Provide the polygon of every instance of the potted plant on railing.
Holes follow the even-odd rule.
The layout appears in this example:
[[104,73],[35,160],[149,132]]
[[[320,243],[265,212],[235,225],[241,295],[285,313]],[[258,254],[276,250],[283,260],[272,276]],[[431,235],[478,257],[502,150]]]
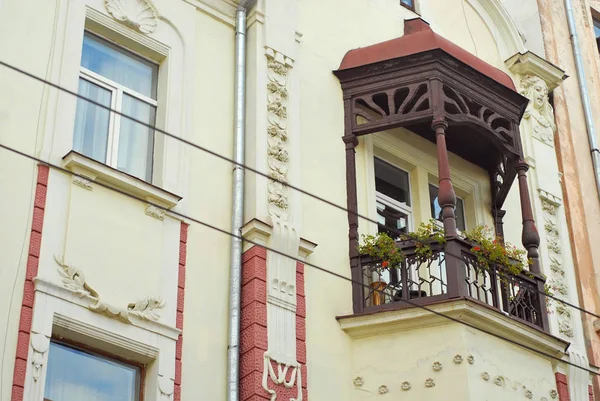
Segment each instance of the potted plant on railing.
[[385,233],[379,233],[375,235],[362,235],[362,243],[358,248],[358,252],[362,255],[367,255],[373,258],[375,262],[372,268],[372,279],[370,285],[373,289],[372,300],[372,305],[380,305],[385,303],[385,296],[384,291],[387,285],[382,276],[383,272],[387,270],[400,267],[404,259],[403,253],[397,248],[396,243],[390,236]]
[[[465,234],[465,239],[473,244],[471,251],[476,258],[479,266],[487,271],[494,266],[501,266],[509,275],[518,276],[523,273],[529,273],[525,268],[528,261],[526,263],[526,251],[518,248],[510,243],[506,243],[487,226],[478,226]],[[499,273],[505,274],[503,271]]]

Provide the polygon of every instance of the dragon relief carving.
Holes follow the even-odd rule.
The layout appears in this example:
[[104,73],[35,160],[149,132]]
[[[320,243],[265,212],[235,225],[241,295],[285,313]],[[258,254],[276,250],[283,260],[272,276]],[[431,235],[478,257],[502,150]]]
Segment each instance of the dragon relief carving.
[[165,302],[159,297],[147,297],[142,300],[128,304],[125,308],[111,305],[102,301],[99,293],[95,290],[87,283],[84,275],[80,269],[65,263],[62,258],[55,256],[55,260],[58,266],[58,271],[62,278],[63,286],[80,297],[87,297],[92,299],[92,302],[87,306],[91,311],[105,315],[109,317],[114,318],[126,323],[132,323],[131,317],[134,316],[142,320],[153,321],[158,321],[160,316],[157,310],[164,308]]
[[[564,297],[568,295],[568,289],[565,280],[565,271],[562,265],[562,259],[561,238],[558,223],[558,211],[559,205],[541,193],[540,197],[542,209],[544,213],[544,228],[546,233],[547,243],[547,247],[550,255],[550,267],[553,277],[549,282],[550,287],[557,293]],[[557,302],[555,309],[557,313],[558,327],[560,333],[568,338],[572,338],[574,334],[571,321],[571,315],[564,304]]]
[[288,166],[289,160],[288,145],[287,122],[288,115],[287,106],[288,92],[286,87],[289,66],[276,59],[273,55],[267,54],[267,74],[268,78],[267,89],[267,110],[268,124],[267,153],[268,175],[273,180],[269,183],[267,197],[269,214],[285,221],[289,218],[287,210],[289,205],[288,188],[284,184],[288,182]]

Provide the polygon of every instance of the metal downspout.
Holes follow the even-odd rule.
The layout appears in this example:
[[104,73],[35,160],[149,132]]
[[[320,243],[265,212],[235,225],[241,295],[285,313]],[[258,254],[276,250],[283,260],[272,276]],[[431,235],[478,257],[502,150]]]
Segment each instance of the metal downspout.
[[565,4],[566,12],[576,67],[579,85],[583,106],[586,123],[588,138],[593,165],[598,196],[600,196],[600,151],[598,145],[589,96],[588,91],[587,82],[580,50],[578,38],[571,0],[564,0]]
[[[244,164],[245,142],[245,113],[246,69],[246,18],[248,8],[252,6],[254,0],[241,1],[236,12],[235,35],[235,74],[234,105],[234,140],[233,159],[240,164],[234,166],[233,172],[232,207],[232,221],[231,232],[240,235],[243,223],[244,201],[244,169],[239,165]],[[241,284],[242,250],[242,239],[231,236],[231,258],[229,304],[228,358],[227,375],[227,401],[239,401],[239,350],[240,328]]]

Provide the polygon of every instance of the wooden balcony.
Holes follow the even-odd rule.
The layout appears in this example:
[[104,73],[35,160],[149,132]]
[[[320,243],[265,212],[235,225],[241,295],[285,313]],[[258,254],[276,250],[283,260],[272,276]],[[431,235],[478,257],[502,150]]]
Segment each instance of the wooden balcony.
[[453,238],[442,244],[435,242],[430,243],[433,255],[427,259],[417,255],[415,241],[401,241],[396,244],[407,257],[400,268],[381,271],[380,262],[368,256],[358,256],[358,267],[361,273],[360,284],[354,284],[354,301],[355,313],[362,313],[409,308],[419,305],[425,306],[449,300],[463,298],[479,303],[543,331],[549,331],[544,292],[544,276],[529,273],[513,276],[502,266],[481,267],[471,249],[474,245],[460,238]]

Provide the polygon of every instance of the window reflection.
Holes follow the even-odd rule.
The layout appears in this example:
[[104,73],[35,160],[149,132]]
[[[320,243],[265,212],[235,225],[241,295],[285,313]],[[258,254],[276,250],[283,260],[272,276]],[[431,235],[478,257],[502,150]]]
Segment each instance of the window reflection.
[[44,397],[47,401],[139,401],[139,396],[141,369],[135,366],[129,365],[99,356],[55,342],[50,343]]

